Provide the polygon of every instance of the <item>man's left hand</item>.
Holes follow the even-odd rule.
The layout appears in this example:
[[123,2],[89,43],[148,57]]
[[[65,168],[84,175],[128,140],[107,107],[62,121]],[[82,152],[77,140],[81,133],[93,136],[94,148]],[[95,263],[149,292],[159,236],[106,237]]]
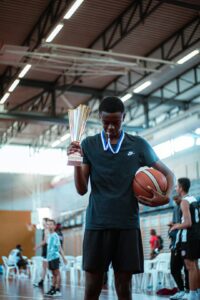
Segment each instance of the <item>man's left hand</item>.
[[148,186],[148,188],[151,192],[153,194],[152,198],[150,198],[142,196],[138,196],[139,202],[145,205],[153,207],[156,206],[161,206],[167,204],[168,204],[170,199],[168,195],[164,195],[160,193]]

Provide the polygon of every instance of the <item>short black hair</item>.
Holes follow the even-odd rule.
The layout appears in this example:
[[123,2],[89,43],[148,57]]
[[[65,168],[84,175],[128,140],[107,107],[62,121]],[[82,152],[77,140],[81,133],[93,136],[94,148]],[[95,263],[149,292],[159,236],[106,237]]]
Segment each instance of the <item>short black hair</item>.
[[119,112],[124,113],[125,110],[124,105],[121,99],[115,96],[110,96],[112,97],[105,97],[100,104],[99,109],[99,113],[104,112],[112,113]]
[[56,227],[56,221],[53,219],[48,219],[47,223],[48,222],[52,222]]
[[190,184],[190,179],[185,177],[181,178],[178,179],[178,184],[181,186],[184,191],[184,192],[188,193],[190,188],[191,182]]

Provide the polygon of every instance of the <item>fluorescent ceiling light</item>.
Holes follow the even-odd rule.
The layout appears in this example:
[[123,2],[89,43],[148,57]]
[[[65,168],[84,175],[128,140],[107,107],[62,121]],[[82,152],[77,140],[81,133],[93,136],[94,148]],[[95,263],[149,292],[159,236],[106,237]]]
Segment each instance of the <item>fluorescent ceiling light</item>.
[[70,19],[71,17],[79,7],[82,3],[84,0],[76,0],[74,3],[68,10],[64,17],[64,19]]
[[200,51],[197,49],[193,51],[188,54],[176,62],[179,64],[182,64],[189,60],[193,57],[200,53]]
[[135,93],[138,93],[145,89],[153,83],[151,81],[148,81],[144,82],[144,83],[140,85],[132,91]]
[[19,75],[18,77],[21,78],[23,78],[29,70],[30,69],[32,65],[31,64],[27,64],[22,70]]
[[64,135],[58,140],[54,141],[51,145],[52,147],[56,147],[57,146],[68,139],[70,137],[70,133],[68,133]]
[[196,145],[200,146],[200,138],[197,138],[196,143]]
[[129,93],[127,94],[122,97],[121,98],[122,102],[124,102],[131,98],[133,96],[131,95],[133,94]]
[[65,141],[70,137],[70,133],[68,133],[66,134],[60,138],[61,143],[62,142]]
[[58,24],[49,35],[46,40],[46,42],[51,42],[60,31],[63,27],[65,25],[63,24]]
[[5,103],[5,102],[10,95],[10,93],[6,92],[8,93],[4,94],[5,95],[1,98],[0,103],[1,104]]
[[13,92],[15,88],[16,88],[20,81],[19,79],[16,79],[11,85],[8,90],[9,92]]
[[54,141],[51,145],[53,147],[59,146],[58,145],[62,142],[59,140]]
[[200,135],[200,128],[197,128],[195,131],[196,134]]

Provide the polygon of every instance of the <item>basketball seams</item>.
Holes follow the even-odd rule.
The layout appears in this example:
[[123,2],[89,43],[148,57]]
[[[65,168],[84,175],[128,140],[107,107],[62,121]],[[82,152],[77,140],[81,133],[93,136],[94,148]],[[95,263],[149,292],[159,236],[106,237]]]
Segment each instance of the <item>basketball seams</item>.
[[160,187],[156,179],[153,174],[146,169],[142,170],[141,172],[147,175],[154,185],[157,191],[162,194],[161,188]]
[[151,193],[151,191],[147,188],[146,188],[142,185],[141,185],[139,181],[138,182],[136,177],[135,180],[138,185],[141,189],[147,191],[145,192]]

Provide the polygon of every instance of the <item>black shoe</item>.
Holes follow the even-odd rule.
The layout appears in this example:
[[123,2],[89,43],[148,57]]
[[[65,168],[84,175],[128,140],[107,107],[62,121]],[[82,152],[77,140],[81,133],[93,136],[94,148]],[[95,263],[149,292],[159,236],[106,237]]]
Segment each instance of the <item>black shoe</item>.
[[54,294],[51,296],[55,297],[59,297],[62,296],[62,295],[59,289],[56,289]]
[[56,294],[56,290],[55,287],[53,287],[46,293],[44,294],[47,296],[54,296],[52,295]]
[[37,283],[32,284],[36,287],[44,288],[43,287],[43,280],[42,280]]

